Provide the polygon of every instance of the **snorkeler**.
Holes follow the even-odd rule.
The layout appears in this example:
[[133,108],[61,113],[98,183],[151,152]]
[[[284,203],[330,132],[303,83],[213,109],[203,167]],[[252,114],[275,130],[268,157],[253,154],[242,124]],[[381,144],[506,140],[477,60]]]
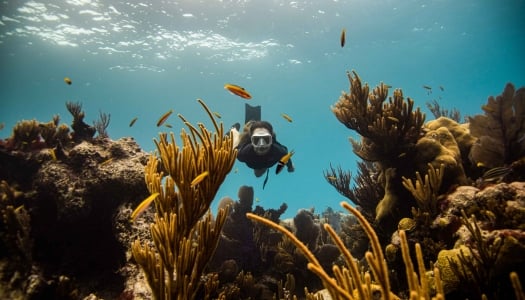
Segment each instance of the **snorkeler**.
[[[246,123],[241,134],[239,132],[240,126],[237,122],[231,129],[234,141],[234,148],[238,148],[237,159],[240,161],[246,163],[247,166],[253,169],[256,177],[262,176],[270,168],[279,162],[281,158],[289,153],[287,147],[281,144],[276,140],[276,136],[272,126],[268,121],[260,121],[260,107],[252,107],[246,103]],[[291,158],[286,162],[287,172],[294,172],[294,168]]]
[[[256,177],[262,176],[267,170],[269,168],[277,164],[282,157],[288,154],[288,148],[277,141],[272,125],[268,122],[264,121],[250,121],[245,126],[242,134],[239,133],[236,125],[231,129],[234,136],[234,141],[238,141],[237,145],[234,144],[238,150],[237,157],[238,160],[245,163],[249,167],[253,169]],[[294,172],[294,167],[291,158],[286,164],[288,172]]]

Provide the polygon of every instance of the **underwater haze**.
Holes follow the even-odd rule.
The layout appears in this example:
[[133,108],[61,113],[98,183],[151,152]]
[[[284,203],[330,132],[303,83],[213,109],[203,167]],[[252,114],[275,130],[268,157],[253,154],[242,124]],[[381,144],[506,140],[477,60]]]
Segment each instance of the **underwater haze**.
[[[240,185],[254,186],[256,205],[276,209],[285,201],[289,207],[284,217],[294,216],[299,208],[314,208],[318,213],[329,207],[339,210],[339,202],[345,199],[323,178],[323,170],[339,166],[356,174],[357,161],[348,138],[359,136],[337,121],[330,108],[350,85],[345,72],[355,70],[372,88],[381,82],[403,90],[404,97],[410,97],[426,114],[426,121],[434,118],[426,107],[426,102],[437,101],[442,108],[459,110],[462,116],[479,114],[488,97],[500,95],[506,83],[511,82],[517,87],[525,86],[525,1],[521,0],[375,0],[295,1],[243,0],[118,1],[80,0],[46,1],[16,1],[0,2],[0,100],[0,123],[5,126],[0,132],[0,138],[7,138],[18,121],[31,118],[45,123],[58,113],[62,123],[71,124],[72,118],[65,106],[66,101],[81,102],[89,124],[98,119],[100,112],[112,115],[107,134],[113,139],[132,136],[146,152],[156,149],[153,140],[161,132],[173,132],[178,136],[184,125],[175,114],[181,114],[192,123],[201,122],[212,129],[210,119],[195,99],[203,99],[212,111],[218,112],[226,129],[236,122],[243,124],[245,103],[262,106],[262,119],[271,122],[281,143],[294,150],[295,173],[270,171],[268,182],[263,190],[264,177],[256,178],[251,169],[237,161],[217,194],[214,210],[219,199],[227,195],[236,200]],[[239,84],[252,94],[253,99],[245,100],[224,90],[225,83]],[[155,126],[159,117],[171,109],[175,112],[167,121],[173,128]],[[340,35],[346,29],[346,44],[341,48]],[[72,85],[64,83],[64,76],[72,79]],[[282,113],[289,115],[294,122],[283,119]],[[136,117],[138,121],[130,128],[130,121]]]

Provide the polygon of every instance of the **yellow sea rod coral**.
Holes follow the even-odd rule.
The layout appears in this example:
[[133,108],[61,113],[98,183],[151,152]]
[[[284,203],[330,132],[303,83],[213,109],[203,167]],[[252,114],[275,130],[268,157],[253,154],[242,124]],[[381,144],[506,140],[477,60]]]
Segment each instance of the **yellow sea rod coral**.
[[[181,130],[182,147],[177,144],[173,133],[169,142],[166,134],[160,133],[160,139],[155,141],[159,156],[151,155],[145,170],[145,179],[149,193],[159,195],[155,200],[156,215],[151,230],[153,244],[136,240],[132,246],[133,256],[145,273],[155,299],[194,299],[199,291],[204,289],[201,277],[208,262],[214,253],[222,227],[226,219],[227,213],[226,209],[220,209],[214,221],[209,209],[210,205],[218,189],[235,162],[236,152],[233,148],[231,135],[225,135],[222,123],[218,126],[211,112],[202,100],[198,100],[213,121],[216,132],[210,132],[202,123],[195,126],[188,122],[183,116],[179,115],[191,133]],[[209,175],[196,185],[192,185],[193,179],[207,171]]]

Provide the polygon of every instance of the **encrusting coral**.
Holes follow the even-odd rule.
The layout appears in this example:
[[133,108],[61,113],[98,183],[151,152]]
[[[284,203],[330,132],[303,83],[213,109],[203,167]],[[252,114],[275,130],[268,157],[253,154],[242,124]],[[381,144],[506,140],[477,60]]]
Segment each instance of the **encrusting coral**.
[[[182,147],[177,146],[173,132],[169,143],[166,134],[161,133],[159,141],[155,141],[160,158],[155,155],[151,155],[145,170],[145,180],[150,194],[159,193],[155,201],[156,214],[154,222],[151,226],[151,233],[154,245],[136,240],[132,246],[133,256],[145,273],[155,299],[195,299],[203,289],[202,277],[206,265],[215,250],[222,227],[226,219],[227,213],[224,209],[220,209],[214,221],[209,208],[218,189],[233,166],[237,152],[232,148],[232,135],[225,135],[222,123],[218,126],[212,114],[200,98],[199,102],[207,112],[217,132],[212,133],[201,123],[197,124],[198,129],[180,115],[179,116],[189,129],[189,134],[185,130],[181,131]],[[192,184],[193,179],[207,171],[209,175],[196,185]]]

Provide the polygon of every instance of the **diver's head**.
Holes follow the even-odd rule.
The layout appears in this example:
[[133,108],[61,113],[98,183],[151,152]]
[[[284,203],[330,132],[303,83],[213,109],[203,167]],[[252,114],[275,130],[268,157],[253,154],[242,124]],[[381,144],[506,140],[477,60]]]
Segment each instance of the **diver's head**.
[[270,149],[273,141],[272,132],[272,126],[267,122],[260,121],[252,123],[251,132],[251,142],[253,146],[255,152],[259,155],[263,155],[267,153]]

